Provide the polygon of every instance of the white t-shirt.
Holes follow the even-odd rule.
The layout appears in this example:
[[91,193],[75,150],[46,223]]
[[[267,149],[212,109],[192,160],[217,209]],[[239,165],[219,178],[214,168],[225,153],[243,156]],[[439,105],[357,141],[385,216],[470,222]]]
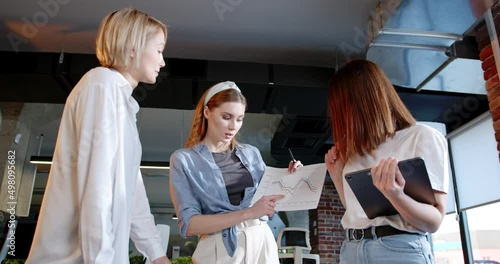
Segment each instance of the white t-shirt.
[[[343,171],[343,175],[359,170],[370,168],[379,164],[382,159],[386,158],[393,157],[400,161],[416,157],[422,157],[425,161],[432,187],[435,190],[446,193],[448,189],[449,179],[449,160],[447,142],[443,135],[438,131],[426,125],[418,124],[396,132],[393,138],[389,138],[376,149],[372,154],[354,157],[348,160]],[[398,215],[376,217],[370,220],[366,215],[344,177],[343,178],[343,183],[346,211],[342,219],[342,224],[345,229],[350,228],[363,229],[372,226],[390,225],[398,229],[413,232],[426,233],[412,226]]]

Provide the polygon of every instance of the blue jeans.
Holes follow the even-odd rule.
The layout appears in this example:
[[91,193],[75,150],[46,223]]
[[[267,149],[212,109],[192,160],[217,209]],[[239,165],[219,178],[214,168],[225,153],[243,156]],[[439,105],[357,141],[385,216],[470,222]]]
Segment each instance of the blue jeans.
[[398,264],[402,263],[409,264],[433,264],[434,260],[430,246],[426,236],[415,234],[402,234],[381,237],[374,239],[363,239],[359,241],[352,240],[350,241],[345,240],[342,245],[340,252],[340,264]]

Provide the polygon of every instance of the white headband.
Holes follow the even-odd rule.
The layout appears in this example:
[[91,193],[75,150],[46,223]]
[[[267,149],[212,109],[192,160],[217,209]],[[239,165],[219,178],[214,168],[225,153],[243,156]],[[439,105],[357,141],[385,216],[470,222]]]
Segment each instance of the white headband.
[[224,90],[230,89],[234,89],[241,93],[240,89],[238,87],[235,83],[230,81],[225,81],[227,82],[221,82],[211,87],[206,96],[204,101],[204,105],[206,105],[209,100],[216,94]]

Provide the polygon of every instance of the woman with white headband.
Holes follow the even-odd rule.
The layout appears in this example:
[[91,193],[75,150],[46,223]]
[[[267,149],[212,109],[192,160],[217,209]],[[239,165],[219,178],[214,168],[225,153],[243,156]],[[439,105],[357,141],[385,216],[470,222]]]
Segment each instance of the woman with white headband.
[[[266,222],[268,217],[273,216],[276,201],[284,197],[280,195],[264,196],[251,207],[250,202],[265,171],[265,165],[258,149],[250,145],[238,143],[235,138],[242,125],[247,104],[245,98],[235,83],[227,81],[214,85],[201,98],[196,108],[190,135],[184,148],[177,151],[170,157],[170,190],[176,213],[181,234],[184,238],[195,235],[201,236],[193,256],[193,263],[279,263],[277,246],[272,232]],[[302,165],[299,161],[291,161],[288,170],[292,172]]]

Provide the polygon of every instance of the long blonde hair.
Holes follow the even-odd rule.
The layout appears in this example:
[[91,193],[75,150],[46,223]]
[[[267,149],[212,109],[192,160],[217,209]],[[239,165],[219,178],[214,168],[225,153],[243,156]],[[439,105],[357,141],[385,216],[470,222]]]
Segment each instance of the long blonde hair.
[[[186,142],[185,145],[186,148],[192,147],[202,141],[205,137],[207,132],[208,126],[208,122],[204,115],[203,111],[205,106],[204,101],[207,94],[210,89],[208,89],[202,96],[199,101],[195,110],[194,116],[189,137]],[[218,107],[224,103],[231,102],[236,102],[241,103],[247,107],[246,99],[239,90],[231,89],[227,89],[219,92],[210,98],[206,105],[209,109],[213,109]],[[236,136],[231,139],[231,148],[233,151],[237,143]]]
[[330,81],[328,95],[328,108],[331,119],[333,137],[341,158],[345,162],[356,154],[361,155],[367,154],[374,150],[388,138],[393,136],[397,131],[415,124],[415,120],[398,95],[393,86],[380,67],[374,63],[366,60],[354,60],[347,64],[334,74]]
[[96,43],[96,55],[102,67],[115,68],[122,66],[129,66],[131,60],[129,55],[131,51],[135,51],[135,67],[139,66],[140,57],[147,41],[160,31],[164,32],[165,42],[167,37],[167,29],[165,25],[157,19],[152,17],[145,13],[136,9],[127,7],[114,11],[108,14],[102,21],[97,34]]

